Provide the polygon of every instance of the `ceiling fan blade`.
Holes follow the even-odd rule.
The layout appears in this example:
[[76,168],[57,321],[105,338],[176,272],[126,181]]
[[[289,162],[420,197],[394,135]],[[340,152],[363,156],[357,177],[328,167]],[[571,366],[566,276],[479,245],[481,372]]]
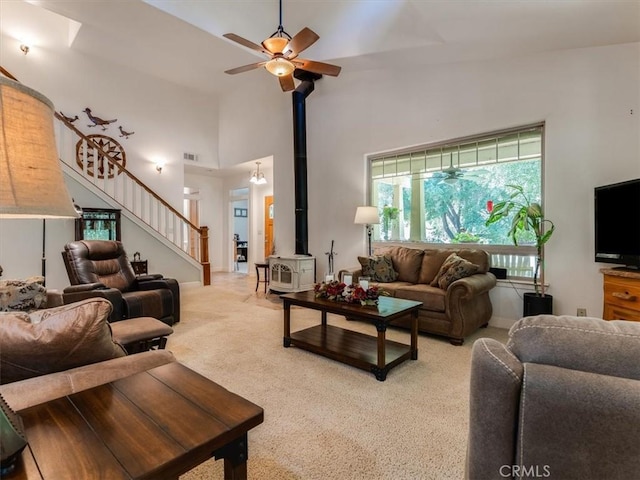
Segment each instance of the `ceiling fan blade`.
[[281,87],[284,92],[290,91],[295,89],[295,85],[292,73],[288,75],[280,76],[278,77],[280,84]]
[[319,38],[319,36],[309,28],[305,27],[292,38],[288,45],[288,49],[294,54],[290,58],[294,57],[317,41]]
[[341,67],[335,65],[303,59],[298,58],[292,62],[297,65],[297,67],[310,72],[332,76],[338,76],[341,70]]
[[222,36],[253,50],[260,52],[269,56],[272,56],[271,52],[270,52],[262,46],[248,40],[235,34],[231,33],[227,33]]
[[242,73],[248,71],[264,66],[267,62],[266,61],[264,62],[260,62],[238,67],[225,71],[225,73],[233,75],[234,74]]

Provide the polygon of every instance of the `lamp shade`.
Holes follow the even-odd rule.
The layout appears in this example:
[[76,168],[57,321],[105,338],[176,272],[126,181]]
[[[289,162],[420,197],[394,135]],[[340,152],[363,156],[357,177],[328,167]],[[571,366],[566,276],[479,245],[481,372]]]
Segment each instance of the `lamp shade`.
[[9,218],[53,218],[78,216],[65,184],[57,153],[53,123],[53,105],[46,97],[20,83],[0,76],[0,217]]
[[380,223],[380,220],[378,212],[378,208],[374,206],[358,206],[357,209],[354,221],[355,224],[366,224],[371,225]]
[[291,74],[295,69],[295,65],[286,59],[281,57],[276,57],[269,61],[265,64],[265,68],[272,74],[276,76],[283,76]]

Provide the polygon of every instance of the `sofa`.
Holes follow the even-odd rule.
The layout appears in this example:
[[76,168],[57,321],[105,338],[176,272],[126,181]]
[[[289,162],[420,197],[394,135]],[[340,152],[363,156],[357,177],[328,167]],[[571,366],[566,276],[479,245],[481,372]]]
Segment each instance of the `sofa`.
[[[490,255],[485,251],[477,249],[421,249],[402,246],[377,248],[371,257],[357,257],[361,267],[340,270],[339,275],[342,280],[347,273],[351,275],[355,284],[361,276],[369,276],[372,283],[393,297],[423,302],[418,318],[418,328],[420,332],[444,336],[454,345],[462,345],[465,337],[487,325],[493,312],[489,292],[496,284],[496,277],[489,272],[490,262]],[[395,325],[410,329],[410,318],[404,318],[397,321]]]
[[80,391],[159,366],[176,360],[169,350],[152,350],[129,355],[123,346],[114,341],[108,319],[113,307],[106,299],[96,298],[58,307],[27,312],[16,311],[0,313],[0,393],[12,409],[18,411],[46,401]]
[[586,317],[540,315],[520,319],[510,330],[507,345],[490,338],[479,339],[473,344],[471,365],[469,426],[466,467],[466,478],[470,480],[485,480],[511,478],[543,478],[569,480],[609,480],[637,478],[640,471],[640,457],[637,444],[640,419],[640,323],[629,321],[610,321]]

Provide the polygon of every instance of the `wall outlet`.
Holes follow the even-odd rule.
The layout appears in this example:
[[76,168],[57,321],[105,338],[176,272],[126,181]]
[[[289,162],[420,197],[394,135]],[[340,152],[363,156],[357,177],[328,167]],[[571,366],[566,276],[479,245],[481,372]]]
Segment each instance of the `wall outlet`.
[[577,316],[587,317],[587,312],[586,308],[577,308]]

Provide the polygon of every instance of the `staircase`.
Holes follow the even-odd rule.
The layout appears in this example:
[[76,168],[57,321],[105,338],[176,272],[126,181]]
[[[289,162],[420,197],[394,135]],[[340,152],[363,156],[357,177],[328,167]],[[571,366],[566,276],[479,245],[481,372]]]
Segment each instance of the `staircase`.
[[[59,157],[66,171],[80,177],[85,185],[89,184],[94,189],[120,207],[124,213],[136,219],[146,230],[151,231],[178,253],[187,256],[201,265],[203,285],[210,285],[210,267],[208,247],[208,227],[195,225],[170,205],[123,166],[124,152],[119,149],[116,142],[110,142],[107,136],[96,141],[81,132],[63,116],[55,112],[56,119],[60,122],[59,136]],[[76,164],[70,163],[68,159],[77,159]]]

